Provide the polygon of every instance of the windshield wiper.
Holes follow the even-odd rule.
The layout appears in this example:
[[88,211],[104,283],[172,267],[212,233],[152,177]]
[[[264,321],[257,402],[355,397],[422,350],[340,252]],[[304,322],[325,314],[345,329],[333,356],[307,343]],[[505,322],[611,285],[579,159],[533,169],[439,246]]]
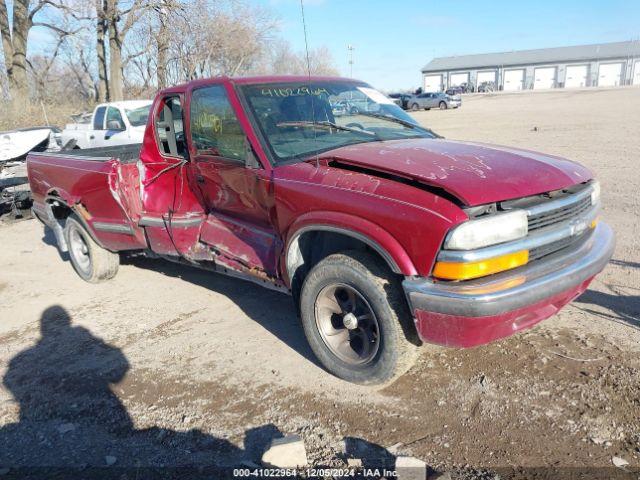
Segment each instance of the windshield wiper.
[[361,115],[386,120],[397,123],[412,129],[419,128],[423,128],[405,120],[400,119],[396,117],[375,113],[369,113],[357,112]]
[[338,130],[345,131],[362,134],[369,136],[376,136],[375,132],[339,125],[333,122],[327,121],[290,121],[286,122],[281,122],[276,124],[277,127],[319,127]]
[[399,118],[386,115],[382,114],[372,113],[367,113],[359,112],[360,115],[386,120],[406,126],[407,128],[414,129],[418,128],[427,132],[432,135],[436,138],[444,138],[428,128],[420,126]]

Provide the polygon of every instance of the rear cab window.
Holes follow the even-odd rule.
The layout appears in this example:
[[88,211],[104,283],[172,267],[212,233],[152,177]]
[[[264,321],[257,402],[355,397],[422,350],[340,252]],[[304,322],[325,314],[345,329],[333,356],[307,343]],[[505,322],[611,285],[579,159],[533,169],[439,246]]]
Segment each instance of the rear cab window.
[[103,130],[104,128],[104,120],[105,116],[106,106],[100,106],[102,107],[98,107],[95,111],[93,123],[93,129],[96,130]]
[[159,151],[164,155],[186,158],[186,147],[183,126],[183,112],[181,100],[179,96],[169,96],[161,99],[161,104],[155,119],[155,127]]

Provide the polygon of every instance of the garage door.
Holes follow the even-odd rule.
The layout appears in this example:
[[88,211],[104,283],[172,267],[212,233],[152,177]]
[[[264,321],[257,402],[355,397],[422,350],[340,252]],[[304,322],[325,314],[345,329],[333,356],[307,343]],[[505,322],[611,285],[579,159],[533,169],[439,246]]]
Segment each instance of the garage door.
[[438,92],[442,90],[442,75],[428,75],[424,77],[424,92]]
[[534,73],[534,89],[549,89],[555,87],[556,77],[556,67],[545,67],[541,68],[535,68]]
[[616,86],[620,85],[621,76],[622,68],[622,63],[610,63],[608,64],[600,64],[599,69],[598,86]]
[[459,73],[451,74],[450,77],[450,87],[459,86],[463,84],[464,83],[468,83],[469,78],[469,74],[468,72],[466,73]]
[[633,85],[640,85],[640,60],[635,62],[634,70]]
[[586,65],[571,65],[566,67],[565,86],[567,88],[574,88],[583,87],[587,86],[588,66]]
[[503,89],[506,91],[514,91],[523,89],[524,71],[523,69],[519,69],[515,70],[506,70],[504,73],[504,85]]
[[496,79],[496,72],[497,71],[494,70],[490,71],[481,71],[477,73],[477,84],[478,86],[485,82],[493,82],[495,85]]

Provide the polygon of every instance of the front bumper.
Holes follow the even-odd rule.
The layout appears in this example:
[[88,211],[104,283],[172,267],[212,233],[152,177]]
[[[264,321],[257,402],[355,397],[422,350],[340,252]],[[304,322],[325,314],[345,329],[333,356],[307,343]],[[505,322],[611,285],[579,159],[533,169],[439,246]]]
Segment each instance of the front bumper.
[[612,256],[615,246],[615,239],[611,228],[601,222],[586,241],[576,248],[554,254],[517,269],[483,278],[462,282],[440,282],[423,278],[407,278],[402,284],[414,316],[419,337],[426,342],[450,346],[468,347],[483,344],[512,334],[551,316],[585,290],[594,276],[602,270]]

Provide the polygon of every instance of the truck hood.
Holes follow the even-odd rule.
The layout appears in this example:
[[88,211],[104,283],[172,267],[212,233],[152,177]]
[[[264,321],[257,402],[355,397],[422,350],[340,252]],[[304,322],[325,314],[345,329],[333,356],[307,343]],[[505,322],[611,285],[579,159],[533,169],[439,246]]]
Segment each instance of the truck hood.
[[529,196],[564,188],[590,180],[593,176],[588,169],[575,162],[558,157],[514,148],[467,142],[438,139],[409,139],[357,144],[324,152],[323,157],[333,159],[341,163],[362,168],[373,173],[377,171],[411,179],[446,191],[468,206],[473,206]]

